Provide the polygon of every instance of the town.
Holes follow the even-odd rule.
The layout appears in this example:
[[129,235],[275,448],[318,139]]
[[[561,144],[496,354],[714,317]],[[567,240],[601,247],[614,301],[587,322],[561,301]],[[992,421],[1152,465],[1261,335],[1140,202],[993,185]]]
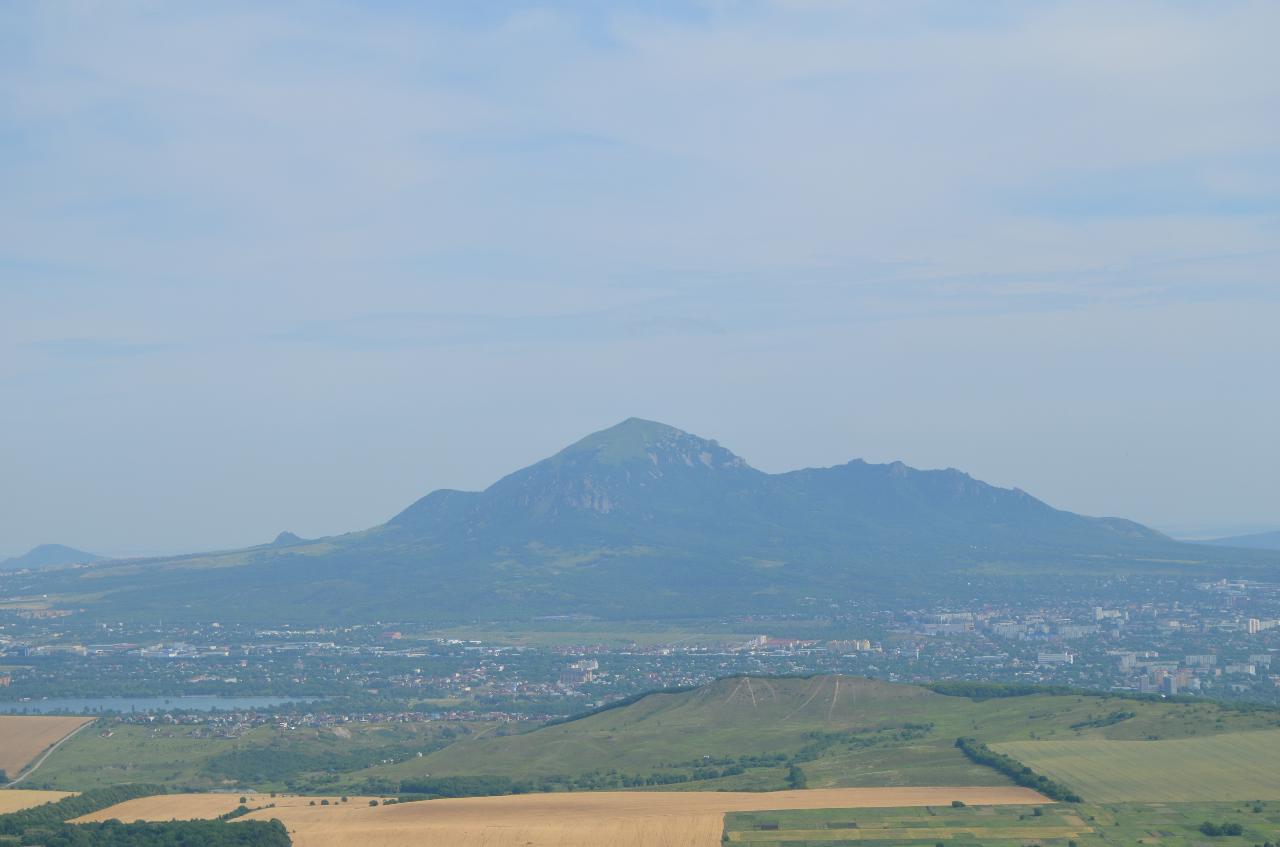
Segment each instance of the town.
[[1134,694],[1280,703],[1280,626],[1280,585],[1245,580],[1106,580],[1005,604],[953,602],[944,608],[896,609],[864,604],[837,605],[813,598],[813,613],[670,623],[670,628],[627,626],[573,616],[522,625],[477,625],[450,632],[418,624],[385,622],[337,627],[248,626],[217,622],[196,625],[153,623],[79,624],[75,613],[49,615],[11,601],[0,613],[0,708],[12,712],[121,712],[138,721],[204,725],[204,731],[236,733],[271,722],[284,728],[352,721],[542,722],[600,707],[645,691],[693,686],[734,674],[798,675],[840,673],[897,682],[982,681],[1064,686]]

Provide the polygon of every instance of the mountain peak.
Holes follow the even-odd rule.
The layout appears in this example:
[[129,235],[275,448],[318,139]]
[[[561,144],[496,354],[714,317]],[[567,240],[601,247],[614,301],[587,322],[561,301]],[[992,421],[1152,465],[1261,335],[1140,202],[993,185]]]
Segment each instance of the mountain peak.
[[600,464],[616,465],[639,461],[660,465],[676,461],[692,466],[721,467],[746,467],[746,462],[713,440],[704,439],[667,424],[635,417],[631,417],[609,428],[591,434],[562,450],[559,458],[577,458],[587,455]]
[[271,542],[271,546],[281,547],[282,546],[291,546],[304,543],[305,539],[289,531],[283,531]]

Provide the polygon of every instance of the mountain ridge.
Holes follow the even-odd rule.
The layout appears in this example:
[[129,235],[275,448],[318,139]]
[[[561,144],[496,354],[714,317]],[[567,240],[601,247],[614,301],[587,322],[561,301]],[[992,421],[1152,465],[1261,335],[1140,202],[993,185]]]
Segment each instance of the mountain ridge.
[[1235,547],[1264,550],[1280,550],[1280,530],[1210,539],[1206,539],[1198,542],[1203,544],[1216,546]]
[[[1243,562],[1254,568],[1280,568],[1280,556],[1185,544],[1124,518],[1084,516],[1056,509],[1022,490],[994,487],[958,469],[918,470],[903,463],[871,464],[859,459],[827,468],[806,468],[773,474],[760,471],[718,443],[653,421],[632,417],[495,481],[482,491],[433,490],[384,523],[360,532],[312,540],[289,538],[243,550],[96,566],[92,575],[101,608],[122,617],[164,605],[166,620],[182,613],[212,617],[284,614],[310,619],[381,618],[448,620],[517,618],[574,613],[609,618],[701,617],[801,609],[818,599],[836,605],[870,595],[922,596],[964,584],[973,574],[1003,572],[1061,576],[1206,568],[1217,562]],[[86,593],[80,575],[62,575],[38,586],[42,592]]]

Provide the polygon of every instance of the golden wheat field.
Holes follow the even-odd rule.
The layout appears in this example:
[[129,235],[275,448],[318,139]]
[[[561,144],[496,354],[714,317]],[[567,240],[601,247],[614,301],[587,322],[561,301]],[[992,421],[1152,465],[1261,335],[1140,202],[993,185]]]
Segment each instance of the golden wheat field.
[[0,815],[37,806],[56,801],[70,794],[70,792],[37,790],[8,789],[0,792]]
[[49,747],[93,719],[84,717],[67,717],[12,715],[0,715],[0,768],[12,779],[18,776],[23,769]]
[[[764,793],[708,792],[590,792],[451,799],[369,807],[367,798],[352,798],[346,805],[310,806],[311,797],[246,796],[250,806],[276,802],[277,808],[254,811],[246,819],[281,819],[289,829],[296,847],[585,847],[613,847],[714,847],[720,843],[724,814],[729,811],[819,808],[855,808],[948,805],[955,799],[971,805],[1045,803],[1045,797],[1026,789],[1011,787],[960,787],[952,788],[863,788],[821,789]],[[126,820],[213,817],[238,805],[238,795],[170,795],[129,801],[77,821],[116,819]]]
[[[359,804],[367,808],[371,797],[350,797],[347,804],[342,803],[339,795],[318,795],[312,796],[280,795],[275,797],[259,793],[206,793],[202,794],[178,794],[149,796],[126,801],[75,819],[71,823],[86,823],[117,819],[125,822],[206,819],[211,819],[234,810],[240,805],[240,798],[244,797],[248,808],[263,808],[267,818],[275,816],[283,818],[283,814],[270,814],[292,808],[309,806],[313,801],[318,805],[325,800],[336,806]],[[273,803],[277,808],[268,810],[264,808]]]

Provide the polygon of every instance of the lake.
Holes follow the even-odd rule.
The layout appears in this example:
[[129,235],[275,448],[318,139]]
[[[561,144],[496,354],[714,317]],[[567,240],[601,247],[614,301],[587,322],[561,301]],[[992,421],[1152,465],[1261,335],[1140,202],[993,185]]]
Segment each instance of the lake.
[[149,697],[55,698],[25,701],[0,701],[0,714],[27,713],[33,714],[56,713],[93,714],[103,712],[155,712],[175,710],[202,711],[252,709],[266,708],[298,701],[290,698],[263,697],[175,696],[171,697]]

